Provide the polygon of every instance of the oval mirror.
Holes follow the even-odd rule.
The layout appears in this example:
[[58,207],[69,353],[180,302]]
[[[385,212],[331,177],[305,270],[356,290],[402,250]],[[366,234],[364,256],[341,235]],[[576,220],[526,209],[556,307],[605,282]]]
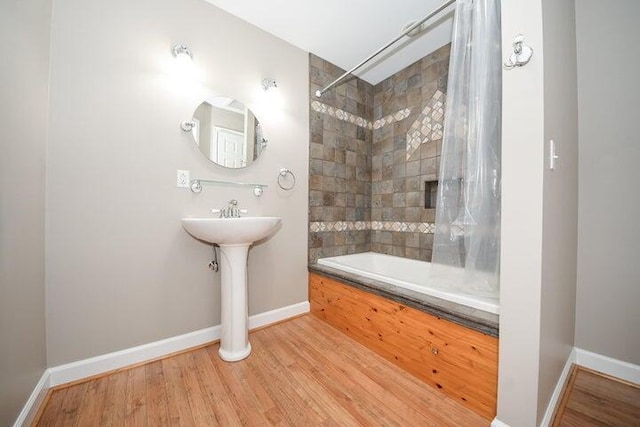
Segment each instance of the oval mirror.
[[266,147],[268,141],[263,137],[261,125],[253,113],[241,102],[233,98],[217,96],[206,100],[199,105],[193,115],[192,122],[188,123],[193,138],[202,153],[213,162],[221,166],[229,168],[242,168],[250,166],[259,156]]

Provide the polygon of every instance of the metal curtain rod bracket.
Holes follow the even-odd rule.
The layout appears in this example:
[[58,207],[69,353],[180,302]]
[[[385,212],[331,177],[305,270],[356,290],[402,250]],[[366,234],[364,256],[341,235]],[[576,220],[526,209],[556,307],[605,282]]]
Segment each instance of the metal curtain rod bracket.
[[349,75],[369,62],[374,58],[394,44],[402,38],[419,27],[426,21],[442,11],[457,0],[447,0],[441,5],[419,20],[408,27],[399,35],[369,56],[357,65],[320,90],[315,93],[316,97],[320,97],[327,91],[342,81]]

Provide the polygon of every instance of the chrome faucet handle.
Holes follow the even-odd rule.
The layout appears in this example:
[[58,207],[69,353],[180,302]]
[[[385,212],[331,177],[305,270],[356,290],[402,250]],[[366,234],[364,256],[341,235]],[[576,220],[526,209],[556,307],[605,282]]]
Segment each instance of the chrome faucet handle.
[[240,209],[238,210],[239,214],[246,214],[248,213],[248,209]]
[[225,217],[235,218],[240,217],[241,209],[238,208],[238,201],[234,199],[233,199],[228,202],[228,207],[224,210],[225,212]]
[[220,215],[222,214],[222,210],[221,209],[217,209],[213,208],[215,209],[211,209],[211,212],[214,214],[220,214]]

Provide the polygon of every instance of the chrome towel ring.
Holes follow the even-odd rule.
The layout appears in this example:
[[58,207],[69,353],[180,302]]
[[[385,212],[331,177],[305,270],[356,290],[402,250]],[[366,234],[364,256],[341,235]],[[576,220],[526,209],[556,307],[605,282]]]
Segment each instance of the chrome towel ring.
[[[283,168],[285,169],[281,169],[278,175],[277,182],[281,189],[287,191],[292,190],[295,186],[296,182],[296,178],[294,173],[289,169]],[[286,185],[287,181],[291,181],[290,185]]]

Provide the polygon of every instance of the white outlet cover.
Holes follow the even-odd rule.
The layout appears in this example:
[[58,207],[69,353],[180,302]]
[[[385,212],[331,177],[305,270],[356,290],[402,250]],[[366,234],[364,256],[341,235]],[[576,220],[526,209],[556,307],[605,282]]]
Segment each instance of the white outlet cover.
[[177,187],[180,188],[189,188],[190,178],[190,174],[188,170],[177,170]]

